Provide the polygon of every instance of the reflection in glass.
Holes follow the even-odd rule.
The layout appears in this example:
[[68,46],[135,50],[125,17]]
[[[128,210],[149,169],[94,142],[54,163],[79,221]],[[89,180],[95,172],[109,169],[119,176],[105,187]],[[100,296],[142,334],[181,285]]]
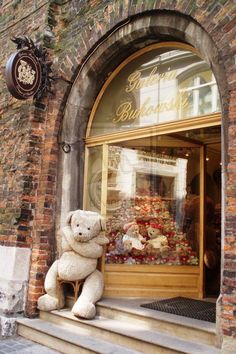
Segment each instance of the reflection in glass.
[[197,55],[189,51],[183,50],[178,50],[171,48],[160,48],[148,51],[128,63],[108,85],[97,108],[93,121],[90,133],[90,136],[108,134],[114,132],[127,130],[152,125],[214,113],[219,111],[219,96],[215,79],[208,65],[201,60]]
[[107,247],[106,258],[106,263],[135,264],[198,265],[199,239],[199,185],[194,185],[194,176],[199,175],[199,148],[183,148],[179,142],[175,141],[174,147],[162,147],[169,141],[168,137],[162,137],[163,142],[161,147],[156,146],[136,147],[130,148],[118,146],[109,146],[108,164],[107,213],[107,233],[110,241]]
[[[217,90],[216,83],[213,74],[209,70],[197,72],[181,82],[181,77],[179,77],[179,90],[181,97],[181,101],[187,103],[182,105],[181,115],[183,119],[184,118],[198,116],[215,112],[219,109],[219,96]],[[202,65],[202,71],[205,67],[205,64]]]
[[89,168],[87,170],[87,184],[84,189],[87,191],[85,199],[85,210],[95,211],[100,213],[101,207],[101,197],[102,175],[102,146],[93,147],[88,150],[88,164]]

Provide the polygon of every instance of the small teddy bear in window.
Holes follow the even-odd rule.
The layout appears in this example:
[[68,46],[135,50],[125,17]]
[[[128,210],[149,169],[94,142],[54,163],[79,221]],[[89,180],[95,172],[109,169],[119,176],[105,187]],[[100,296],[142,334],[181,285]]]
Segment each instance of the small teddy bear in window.
[[138,250],[142,250],[144,249],[144,245],[145,244],[141,243],[146,241],[144,237],[139,233],[139,228],[138,224],[134,221],[135,222],[131,222],[124,225],[124,229],[125,233],[123,236],[122,240],[124,247],[125,250],[127,251],[131,251],[132,248],[134,248]]
[[147,249],[151,251],[163,253],[163,252],[167,252],[169,249],[167,237],[162,234],[160,225],[153,223],[147,228],[148,235],[150,238],[147,242]]

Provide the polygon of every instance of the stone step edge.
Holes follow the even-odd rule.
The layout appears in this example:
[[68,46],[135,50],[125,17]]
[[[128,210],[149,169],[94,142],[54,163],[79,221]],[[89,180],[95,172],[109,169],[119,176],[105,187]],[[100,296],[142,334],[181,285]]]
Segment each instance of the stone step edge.
[[207,332],[211,334],[216,334],[216,325],[212,323],[204,321],[189,318],[182,316],[171,314],[166,313],[141,307],[140,309],[124,306],[126,305],[118,305],[113,303],[108,300],[102,300],[97,302],[96,306],[126,313],[127,314],[133,314],[139,316],[143,318],[149,318],[153,320],[161,321],[181,326],[182,327],[190,327],[194,329]]
[[[91,326],[97,328],[137,340],[161,347],[173,350],[177,350],[183,353],[193,354],[216,353],[220,353],[220,351],[215,347],[207,344],[195,343],[194,342],[179,338],[171,334],[145,329],[141,326],[129,324],[130,329],[124,328],[124,324],[120,321],[113,319],[109,319],[111,323],[117,324],[121,324],[120,329],[114,326],[113,328],[108,324],[104,324],[108,318],[97,317],[93,320],[86,320],[80,319],[74,316],[69,309],[64,309],[62,310],[56,310],[49,312],[40,311],[47,316],[50,322],[50,316],[58,316],[66,320],[70,321],[71,325],[77,328],[81,323],[87,326]],[[140,333],[142,333],[142,338],[140,338]]]
[[54,324],[48,322],[40,319],[35,319],[21,318],[17,320],[17,324],[21,326],[27,327],[28,329],[36,331],[40,333],[48,335],[56,339],[59,339],[69,344],[72,344],[81,348],[87,349],[100,354],[109,354],[114,353],[114,349],[116,354],[142,354],[142,352],[127,348],[121,345],[112,343],[96,337],[91,337],[85,334],[83,334],[73,331],[70,329]]

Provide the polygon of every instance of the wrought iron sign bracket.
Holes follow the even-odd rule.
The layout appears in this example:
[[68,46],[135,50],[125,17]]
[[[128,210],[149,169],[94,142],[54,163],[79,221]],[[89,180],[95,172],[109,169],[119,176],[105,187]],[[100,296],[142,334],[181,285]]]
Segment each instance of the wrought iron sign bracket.
[[17,52],[12,54],[9,59],[6,66],[6,80],[7,86],[10,92],[15,98],[23,100],[32,97],[37,100],[42,98],[45,93],[53,93],[51,90],[51,81],[58,79],[52,76],[52,61],[48,61],[48,56],[47,49],[40,45],[36,45],[33,40],[25,36],[26,37],[15,37],[11,39],[17,45]]

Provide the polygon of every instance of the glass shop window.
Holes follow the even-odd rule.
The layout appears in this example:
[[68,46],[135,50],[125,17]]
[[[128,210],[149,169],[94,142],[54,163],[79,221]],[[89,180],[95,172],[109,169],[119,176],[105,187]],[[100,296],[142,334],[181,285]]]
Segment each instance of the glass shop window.
[[[194,176],[199,175],[199,148],[184,147],[176,140],[167,136],[130,142],[126,144],[109,146],[108,151],[107,207],[106,211],[107,219],[107,233],[110,241],[107,247],[106,258],[106,263],[137,264],[198,265],[199,245],[199,185],[194,185]],[[147,140],[151,141],[151,145],[147,147]]]
[[[200,247],[203,237],[203,217],[200,218],[200,208],[205,199],[206,222],[215,228],[212,204],[220,204],[218,196],[210,199],[203,197],[204,189],[200,184],[200,175],[203,183],[204,168],[200,169],[204,164],[204,148],[211,144],[218,157],[212,159],[210,173],[218,176],[219,172],[220,127],[210,127],[197,129],[196,118],[204,115],[204,125],[210,115],[220,111],[219,96],[215,79],[209,67],[194,53],[185,49],[175,49],[171,43],[161,47],[151,46],[129,58],[112,73],[98,96],[91,114],[87,132],[87,150],[84,204],[85,209],[101,212],[106,218],[109,243],[106,249],[105,263],[110,264],[198,265]],[[181,130],[170,122],[184,120]],[[158,132],[162,124],[165,128],[165,136]],[[218,234],[220,229],[218,224]]]
[[194,53],[187,50],[170,48],[165,47],[148,50],[143,54],[131,60],[124,66],[119,67],[111,76],[106,85],[105,91],[102,95],[102,100],[98,103],[89,132],[89,136],[95,136],[119,132],[154,125],[162,124],[168,122],[192,118],[202,115],[208,115],[220,111],[218,90],[215,79],[210,69],[206,63]]
[[[179,90],[181,97],[183,103],[186,99],[189,104],[182,104],[181,107],[182,107],[181,116],[183,118],[198,116],[209,114],[218,110],[220,105],[218,92],[215,80],[213,74],[208,70],[203,71],[206,66],[205,64],[200,67],[201,71],[194,74],[189,75],[189,77],[181,82],[180,76],[179,79]],[[199,70],[199,66],[195,69]]]
[[96,146],[88,149],[88,157],[87,155],[88,164],[87,175],[85,179],[86,183],[85,188],[86,192],[86,196],[85,198],[86,202],[85,209],[92,211],[100,212],[101,208],[101,201],[102,197],[101,193],[102,187],[102,157],[103,153],[101,144],[100,146]]

